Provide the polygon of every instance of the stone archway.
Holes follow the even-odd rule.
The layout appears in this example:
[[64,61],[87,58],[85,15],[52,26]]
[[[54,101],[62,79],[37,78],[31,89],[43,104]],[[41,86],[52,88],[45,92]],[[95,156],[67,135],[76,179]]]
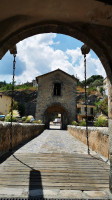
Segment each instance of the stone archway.
[[67,128],[68,120],[69,122],[68,117],[68,113],[66,109],[60,104],[56,103],[58,104],[53,104],[51,105],[45,110],[44,115],[44,121],[46,128],[49,128],[49,124],[51,119],[52,119],[52,115],[55,114],[56,114],[60,113],[61,115],[61,129],[66,129]]
[[112,130],[112,69],[112,46],[111,48],[112,40],[112,7],[108,1],[104,0],[81,0],[77,1],[71,0],[65,0],[61,1],[59,0],[55,1],[49,0],[44,1],[38,0],[39,1],[31,0],[20,0],[16,1],[12,0],[10,4],[6,5],[6,1],[1,0],[0,13],[0,29],[1,27],[0,36],[0,60],[8,50],[14,45],[20,41],[30,36],[40,33],[44,33],[53,32],[65,34],[72,36],[80,40],[88,45],[97,55],[101,61],[106,71],[109,82],[109,93],[108,97],[109,101],[109,124],[110,146],[110,159],[111,163],[110,178],[110,189],[112,192]]

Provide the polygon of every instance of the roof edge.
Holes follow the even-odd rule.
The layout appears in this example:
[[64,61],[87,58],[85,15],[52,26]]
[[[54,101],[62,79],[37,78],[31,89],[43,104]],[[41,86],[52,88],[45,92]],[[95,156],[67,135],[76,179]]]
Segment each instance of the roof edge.
[[46,76],[53,73],[57,71],[60,71],[73,79],[78,82],[80,80],[73,75],[71,75],[62,70],[58,68],[58,69],[55,70],[42,75],[36,77],[36,80],[38,84],[38,79],[44,76]]

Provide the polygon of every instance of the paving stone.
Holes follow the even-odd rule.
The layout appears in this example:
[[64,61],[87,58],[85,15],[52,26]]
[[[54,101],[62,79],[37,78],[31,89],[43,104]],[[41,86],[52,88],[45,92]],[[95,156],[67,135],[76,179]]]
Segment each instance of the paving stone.
[[81,199],[85,197],[84,196],[82,192],[83,191],[75,190],[60,190],[60,192],[59,197],[62,198],[74,198],[72,199],[77,198],[79,199],[80,197]]
[[103,197],[105,198],[106,196],[107,198],[107,194],[103,191],[84,191],[85,194],[89,196],[87,197],[92,197],[96,198],[101,197],[99,198]]

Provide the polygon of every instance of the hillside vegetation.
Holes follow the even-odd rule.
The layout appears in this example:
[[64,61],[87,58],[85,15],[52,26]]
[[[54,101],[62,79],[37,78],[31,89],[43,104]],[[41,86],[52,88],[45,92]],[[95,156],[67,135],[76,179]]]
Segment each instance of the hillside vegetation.
[[[33,86],[32,82],[28,82],[20,85],[16,85],[15,83],[14,89],[17,90],[22,90],[20,91],[25,90],[35,90],[36,89],[37,91],[37,87],[33,87]],[[0,91],[3,92],[12,90],[12,83],[7,83],[4,81],[5,82],[0,82]]]
[[[103,78],[104,80],[103,76],[99,75],[95,75],[91,76],[91,77],[87,79],[86,84],[87,82],[87,86],[92,87],[102,86],[103,84]],[[79,81],[78,85],[84,87],[85,83],[85,79],[84,81]]]

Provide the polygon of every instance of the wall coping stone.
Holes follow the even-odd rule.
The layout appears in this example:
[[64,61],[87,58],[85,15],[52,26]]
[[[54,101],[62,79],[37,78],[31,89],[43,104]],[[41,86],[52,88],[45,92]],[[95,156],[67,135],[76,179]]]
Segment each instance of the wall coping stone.
[[[88,126],[88,131],[98,131],[102,133],[104,135],[108,135],[109,137],[109,127],[92,127]],[[67,127],[80,130],[86,130],[86,127],[82,126],[80,126],[68,125]]]
[[[25,126],[44,126],[46,124],[42,124],[32,123],[23,123],[13,122],[12,125],[14,126],[18,125],[27,127]],[[1,125],[5,127],[7,126],[10,127],[11,123],[12,122],[2,122],[1,120],[0,125],[1,127]]]

